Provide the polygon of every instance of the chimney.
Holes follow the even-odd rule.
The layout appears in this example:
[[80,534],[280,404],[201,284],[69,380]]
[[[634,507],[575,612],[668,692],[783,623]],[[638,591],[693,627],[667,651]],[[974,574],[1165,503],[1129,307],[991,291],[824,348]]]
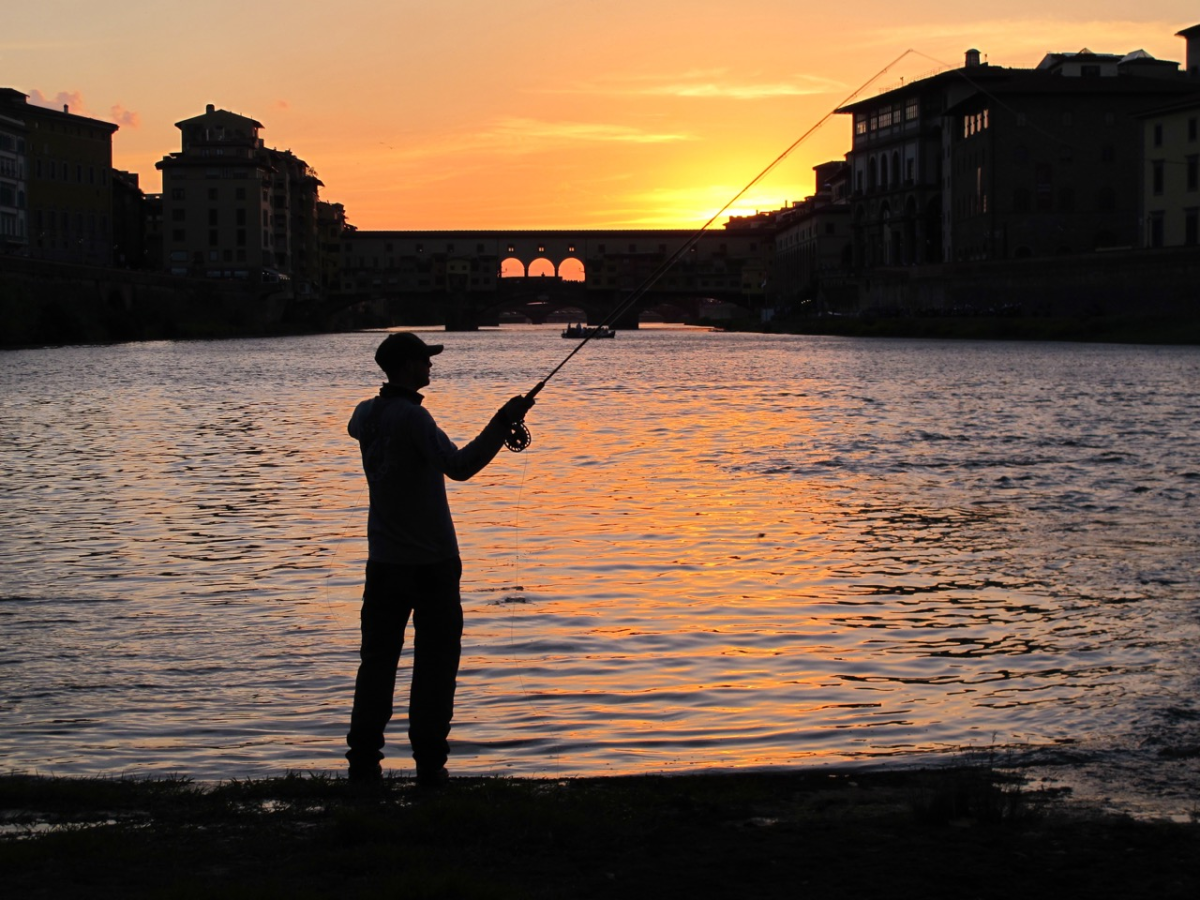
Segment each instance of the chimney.
[[65,104],[63,106],[63,112],[69,114],[69,105]]
[[980,66],[980,59],[981,61],[980,51],[976,49],[970,49],[966,51],[965,58],[965,65],[967,68],[971,68]]
[[214,104],[209,103],[206,107],[206,114],[212,114],[215,112],[215,108]]
[[1177,33],[1176,36],[1185,38],[1186,43],[1186,74],[1191,77],[1200,77],[1200,25],[1196,25]]

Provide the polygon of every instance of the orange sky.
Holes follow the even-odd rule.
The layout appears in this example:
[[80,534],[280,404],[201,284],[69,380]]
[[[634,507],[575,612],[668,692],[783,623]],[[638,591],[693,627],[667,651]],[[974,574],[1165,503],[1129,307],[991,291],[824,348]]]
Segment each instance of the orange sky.
[[[7,9],[0,39],[0,85],[19,89],[45,104],[121,124],[114,141],[114,165],[140,174],[144,190],[160,188],[155,162],[180,146],[175,122],[198,115],[208,103],[260,120],[267,145],[292,150],[316,168],[325,186],[321,198],[345,204],[350,223],[365,229],[699,227],[786,148],[890,62],[912,50],[861,96],[961,63],[964,50],[976,46],[993,65],[1032,66],[1050,51],[1146,52],[1182,63],[1185,43],[1173,34],[1200,21],[1200,9],[1184,1],[1053,3],[1013,0],[987,7],[957,0],[809,4],[788,0],[582,0],[569,6],[547,0],[379,2],[121,0],[117,5],[81,0],[44,0]],[[805,142],[731,211],[773,209],[812,193],[812,165],[844,155],[850,137],[846,117],[836,116]]]

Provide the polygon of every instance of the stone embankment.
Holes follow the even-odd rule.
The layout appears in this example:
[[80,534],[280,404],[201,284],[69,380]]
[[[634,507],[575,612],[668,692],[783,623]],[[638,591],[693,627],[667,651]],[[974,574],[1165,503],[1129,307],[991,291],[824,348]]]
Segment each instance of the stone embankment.
[[250,336],[302,330],[303,306],[291,297],[290,286],[223,282],[170,276],[162,274],[0,256],[0,347],[141,340]]

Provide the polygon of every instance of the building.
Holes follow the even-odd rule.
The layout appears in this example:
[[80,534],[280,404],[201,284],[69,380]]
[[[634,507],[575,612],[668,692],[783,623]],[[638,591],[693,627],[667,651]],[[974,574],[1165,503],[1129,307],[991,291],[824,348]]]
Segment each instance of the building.
[[1195,84],[1180,74],[1177,63],[1157,61],[1140,50],[1122,57],[1085,51],[1074,54],[1049,54],[1035,70],[1008,70],[947,109],[944,148],[948,163],[943,210],[947,227],[943,247],[944,260],[953,262],[1069,255],[1135,247],[1138,241],[1141,134],[1138,112],[1195,90]]
[[1140,226],[1140,246],[1151,248],[1186,246],[1193,247],[1200,244],[1200,24],[1176,33],[1186,41],[1186,70],[1195,92],[1141,114],[1141,172],[1139,220]]
[[1200,242],[1200,91],[1172,103],[1142,113],[1142,174],[1140,197],[1140,246],[1155,248],[1179,246],[1197,246]]
[[323,295],[327,296],[339,290],[342,253],[342,239],[347,230],[354,230],[347,222],[343,204],[318,201],[317,205],[319,270],[320,272],[318,284]]
[[1141,51],[1120,55],[1090,52],[1048,54],[1035,69],[1010,69],[986,64],[977,50],[969,50],[962,67],[910,83],[838,110],[854,117],[853,145],[846,159],[851,171],[855,266],[867,268],[1073,254],[1137,244],[1141,128],[1138,113],[1194,91],[1197,83],[1180,72],[1177,63],[1157,60]]
[[[859,268],[935,263],[943,261],[945,166],[943,133],[945,110],[997,76],[1000,70],[980,63],[978,50],[967,52],[966,66],[906,84],[872,98],[840,108],[837,112],[853,116],[852,146],[846,157],[850,180],[850,200],[853,235],[853,266]],[[963,70],[970,69],[970,79],[963,77]]]
[[800,304],[830,290],[853,265],[851,236],[850,169],[844,161],[832,161],[814,167],[816,185],[813,195],[781,211],[775,235],[775,250],[768,294],[769,304],[778,309],[795,309]]
[[27,103],[27,95],[8,87],[0,90],[0,116],[22,123],[25,127],[28,253],[31,257],[93,265],[109,265],[112,260],[112,194],[111,185],[112,139],[118,125],[72,114],[66,106],[60,112]]
[[26,138],[26,129],[23,121],[0,114],[0,253],[13,253],[24,254],[28,252],[26,162],[27,143]]
[[136,173],[114,170],[112,174],[113,204],[113,264],[120,268],[147,269],[145,238],[147,221],[146,196],[140,187],[139,177]]
[[318,283],[320,275],[317,216],[318,191],[321,184],[313,170],[293,153],[266,148],[260,135],[263,125],[257,120],[208,105],[204,114],[176,123],[181,132],[181,149],[155,164],[162,173],[162,220],[164,267],[173,274],[266,281],[298,280],[303,285]]

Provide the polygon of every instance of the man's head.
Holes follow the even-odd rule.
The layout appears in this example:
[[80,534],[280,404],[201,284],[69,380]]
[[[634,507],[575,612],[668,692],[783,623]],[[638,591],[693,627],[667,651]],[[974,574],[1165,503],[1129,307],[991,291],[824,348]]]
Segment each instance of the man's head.
[[441,353],[444,349],[443,345],[428,345],[416,334],[409,332],[396,332],[388,336],[378,347],[375,354],[375,360],[381,369],[387,374],[389,382],[415,390],[428,385],[432,356]]

